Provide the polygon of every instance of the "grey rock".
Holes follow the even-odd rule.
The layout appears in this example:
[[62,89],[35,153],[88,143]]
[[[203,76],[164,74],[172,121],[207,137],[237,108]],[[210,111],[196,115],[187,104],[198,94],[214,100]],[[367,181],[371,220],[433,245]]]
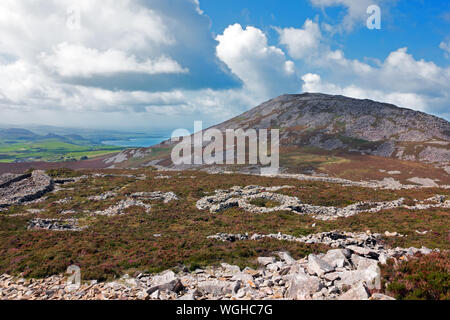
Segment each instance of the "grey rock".
[[14,175],[8,174],[0,176],[0,208],[5,208],[17,204],[34,201],[40,198],[54,189],[54,181],[44,171],[36,170],[30,174],[18,175]]
[[367,300],[369,297],[368,293],[365,287],[362,283],[359,283],[343,294],[337,299],[340,300]]
[[383,294],[377,293],[373,294],[370,298],[370,300],[397,300],[394,298]]
[[319,279],[320,278],[310,276],[304,273],[298,272],[300,273],[293,274],[289,283],[289,288],[287,292],[287,298],[297,300],[310,300],[312,295],[320,291],[323,287]]
[[340,249],[335,249],[327,252],[325,256],[322,257],[322,260],[334,267],[344,267],[344,265],[348,264],[347,255],[346,257],[347,251],[348,250]]
[[152,287],[147,290],[147,293],[150,295],[156,291],[160,291],[165,290],[172,291],[177,293],[183,290],[185,288],[184,287],[179,278],[178,279],[173,271],[168,271],[166,272],[161,274],[154,277],[153,276],[152,283]]
[[334,271],[336,269],[332,265],[318,257],[318,256],[311,254],[310,254],[308,258],[308,270],[311,274],[315,274],[319,276],[323,276],[326,273]]
[[278,255],[282,261],[283,261],[288,264],[292,264],[296,263],[296,260],[290,256],[290,254],[286,252],[279,252]]
[[364,270],[356,270],[341,272],[339,275],[339,279],[334,282],[337,287],[341,289],[345,287],[352,287],[358,283],[365,283],[369,289],[381,289],[381,272],[378,266],[374,265]]
[[374,265],[378,265],[378,260],[369,259],[364,257],[359,256],[359,255],[354,254],[351,256],[351,260],[354,265],[357,269],[362,270],[366,269]]
[[188,293],[178,298],[177,300],[190,301],[196,300],[194,294],[192,293]]
[[257,260],[259,264],[263,266],[267,266],[268,265],[276,262],[276,259],[273,257],[258,257],[258,259]]
[[215,297],[233,293],[235,287],[235,283],[231,283],[214,279],[216,280],[211,280],[200,282],[198,285],[198,290],[201,292],[205,293],[210,294]]

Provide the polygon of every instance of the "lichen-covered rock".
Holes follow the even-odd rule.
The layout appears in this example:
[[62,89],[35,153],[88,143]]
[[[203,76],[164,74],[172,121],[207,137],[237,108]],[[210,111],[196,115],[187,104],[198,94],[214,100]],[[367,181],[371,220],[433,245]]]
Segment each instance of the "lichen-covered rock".
[[4,208],[16,204],[32,201],[38,199],[54,189],[54,182],[44,171],[36,170],[30,174],[18,175],[3,175],[0,181],[0,208]]

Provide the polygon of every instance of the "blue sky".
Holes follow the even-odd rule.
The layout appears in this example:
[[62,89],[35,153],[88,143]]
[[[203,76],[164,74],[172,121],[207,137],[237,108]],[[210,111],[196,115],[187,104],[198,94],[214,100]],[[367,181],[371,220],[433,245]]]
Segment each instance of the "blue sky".
[[[337,35],[334,40],[337,46],[343,46],[349,58],[358,58],[371,57],[383,59],[392,51],[397,48],[407,46],[413,54],[425,59],[434,61],[444,66],[448,64],[439,45],[445,37],[450,36],[450,2],[443,0],[431,1],[409,0],[402,0],[389,3],[382,3],[382,30],[374,32],[361,25],[350,32]],[[229,0],[225,1],[211,0],[205,0],[201,2],[201,7],[211,19],[213,32],[218,35],[229,25],[236,22],[242,25],[251,25],[271,33],[271,26],[286,27],[301,27],[306,19],[313,19],[317,16],[321,21],[339,23],[345,8],[338,6],[325,8],[326,16],[321,9],[312,6],[309,1],[283,1],[271,0],[249,1]],[[272,34],[273,40],[276,44],[276,34]],[[444,17],[447,12],[447,21]],[[385,4],[387,9],[384,13]]]
[[[26,0],[4,0],[0,4],[0,115],[4,124],[21,125],[29,123],[50,125],[149,131],[167,130],[181,127],[191,129],[194,120],[203,120],[206,126],[215,124],[237,115],[266,100],[284,93],[321,92],[382,101],[426,112],[450,119],[450,1],[389,0],[240,0],[36,0],[31,4]],[[371,30],[366,27],[367,7],[377,5],[381,11],[381,30]]]

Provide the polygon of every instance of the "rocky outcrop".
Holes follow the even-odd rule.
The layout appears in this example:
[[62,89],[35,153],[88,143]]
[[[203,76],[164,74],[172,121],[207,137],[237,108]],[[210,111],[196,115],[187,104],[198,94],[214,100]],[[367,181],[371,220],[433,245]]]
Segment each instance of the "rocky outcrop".
[[[124,214],[126,210],[132,207],[143,207],[148,213],[151,209],[151,206],[141,200],[147,201],[158,200],[164,201],[162,202],[167,203],[171,201],[178,200],[178,198],[173,192],[169,192],[165,193],[158,191],[154,192],[141,192],[133,193],[130,198],[125,199],[110,207],[102,211],[95,212],[95,215],[110,216],[115,216]],[[91,198],[96,200],[99,199],[114,197],[117,194],[110,192],[102,195]]]
[[[417,210],[426,209],[434,207],[450,208],[450,201],[438,196],[422,201],[416,201],[416,206],[405,206],[403,198],[394,201],[376,202],[369,201],[356,203],[342,208],[336,207],[315,206],[302,203],[298,198],[270,192],[266,192],[266,190],[280,190],[287,187],[277,187],[267,188],[256,186],[241,187],[237,186],[227,190],[216,190],[214,196],[207,196],[199,200],[196,205],[199,210],[208,210],[212,213],[220,212],[232,207],[238,207],[246,211],[253,213],[267,213],[281,211],[289,211],[304,215],[312,215],[315,219],[324,220],[333,220],[339,218],[350,217],[362,213],[376,213],[385,210],[397,208],[405,208],[411,210]],[[280,204],[272,207],[264,207],[251,204],[252,200],[261,199],[268,201],[277,202]]]
[[79,227],[77,219],[68,219],[64,220],[60,219],[41,219],[37,218],[29,221],[27,228],[30,230],[38,230],[61,231],[81,231],[85,228]]
[[54,189],[54,183],[52,179],[42,171],[34,171],[30,174],[20,175],[9,175],[11,174],[3,175],[0,179],[0,208],[4,208],[13,205],[32,201],[38,199]]
[[[412,160],[437,163],[450,163],[450,152],[448,148],[450,140],[450,123],[443,119],[420,112],[384,103],[316,93],[303,93],[305,94],[284,95],[268,101],[234,118],[214,127],[221,130],[241,128],[246,129],[252,128],[257,129],[282,128],[280,144],[284,146],[313,147],[325,150],[339,150],[349,152],[386,157],[394,157],[405,160]],[[404,147],[414,145],[413,149]]]
[[151,210],[151,206],[141,201],[133,199],[124,199],[126,200],[122,200],[116,204],[102,211],[97,211],[93,214],[95,215],[104,216],[113,216],[122,215],[126,213],[125,211],[130,208],[135,207],[141,207],[145,209],[147,213]]
[[141,192],[133,193],[131,196],[132,198],[148,200],[159,200],[164,202],[165,203],[169,203],[170,201],[174,201],[178,200],[178,198],[175,193],[171,192],[164,193],[160,191],[155,191],[157,192]]

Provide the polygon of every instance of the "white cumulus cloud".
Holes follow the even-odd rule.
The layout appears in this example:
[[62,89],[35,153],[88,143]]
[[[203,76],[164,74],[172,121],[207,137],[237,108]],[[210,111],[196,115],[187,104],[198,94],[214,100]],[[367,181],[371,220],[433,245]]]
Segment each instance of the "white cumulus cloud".
[[321,38],[321,34],[319,26],[311,20],[307,19],[304,24],[302,29],[291,28],[277,29],[280,36],[280,43],[286,46],[288,50],[290,56],[296,59],[301,59],[310,54],[318,48]]
[[70,44],[64,42],[55,47],[52,54],[42,53],[40,58],[44,65],[51,71],[53,71],[64,77],[89,77],[100,74],[108,74],[124,72],[153,74],[166,73],[185,73],[189,70],[181,67],[176,61],[164,56],[154,59],[147,59],[139,63],[134,55],[127,56],[123,51],[113,49],[109,49],[103,52],[96,49],[87,48],[83,46]]
[[229,67],[231,71],[241,79],[249,90],[253,92],[258,92],[261,96],[268,97],[278,94],[292,92],[292,90],[298,91],[300,87],[296,76],[294,63],[286,57],[285,53],[279,48],[268,44],[267,36],[259,29],[254,27],[248,26],[244,30],[240,24],[235,24],[227,27],[224,31],[222,35],[218,35],[216,39],[219,43],[217,46],[217,56]]

